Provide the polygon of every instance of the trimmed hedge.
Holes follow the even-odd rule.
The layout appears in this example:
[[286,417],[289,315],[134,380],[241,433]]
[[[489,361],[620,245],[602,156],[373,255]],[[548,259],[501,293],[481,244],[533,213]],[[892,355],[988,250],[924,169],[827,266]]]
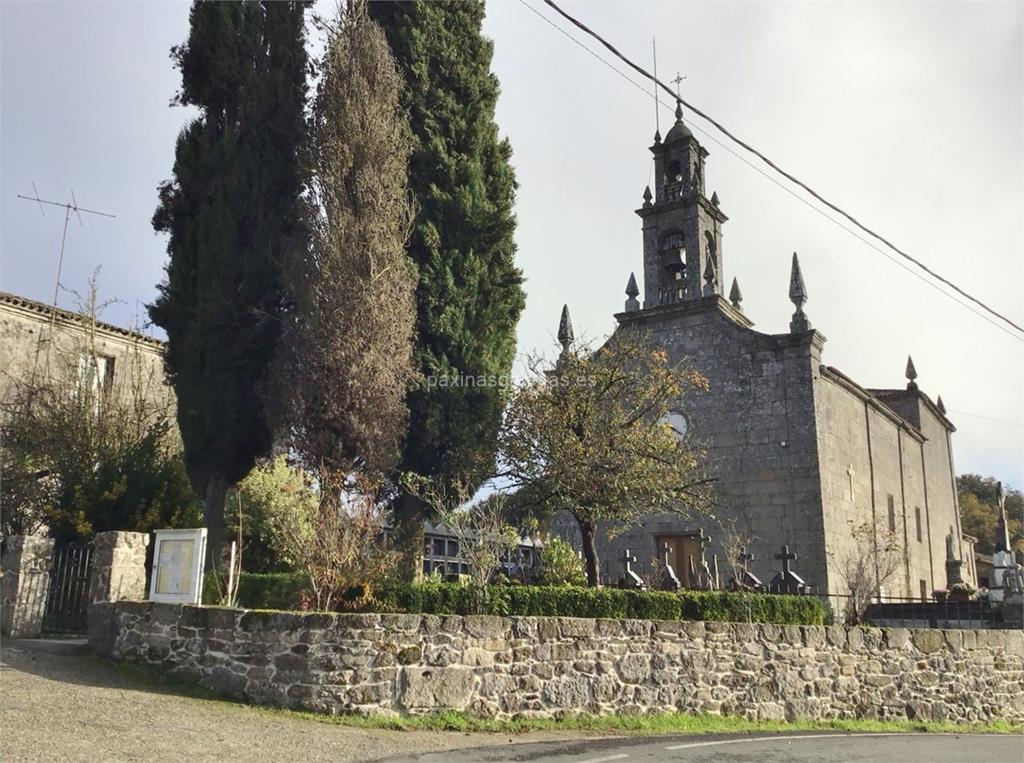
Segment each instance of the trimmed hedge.
[[[294,610],[299,608],[303,593],[307,586],[305,576],[292,573],[247,573],[243,572],[239,581],[237,603],[240,608],[257,609]],[[204,576],[202,603],[209,605],[219,604],[220,592],[226,589],[227,574],[220,575],[222,583],[218,586],[217,573],[210,572]]]
[[[365,611],[462,615],[482,613],[505,616],[511,615],[742,622],[818,625],[827,623],[830,611],[818,597],[712,591],[646,592],[607,588],[593,589],[569,586],[491,586],[481,592],[471,587],[454,583],[423,583],[419,584],[390,584],[374,592],[375,604]],[[303,575],[283,573],[257,574],[243,573],[239,587],[238,603],[240,607],[255,609],[297,609],[305,583]],[[211,573],[204,583],[204,603],[216,603],[217,589]]]
[[497,615],[556,616],[594,618],[721,621],[819,625],[825,623],[828,611],[822,600],[812,596],[793,596],[712,591],[646,592],[610,588],[592,589],[576,587],[492,586],[481,593],[469,587],[452,584],[426,584],[393,586],[377,595],[382,611],[433,614],[472,614],[480,612]]

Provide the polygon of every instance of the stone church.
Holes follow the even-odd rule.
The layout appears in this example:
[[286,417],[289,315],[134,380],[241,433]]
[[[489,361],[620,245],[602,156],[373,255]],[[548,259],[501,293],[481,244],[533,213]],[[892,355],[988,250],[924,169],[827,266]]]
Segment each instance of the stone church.
[[[718,514],[748,538],[749,570],[767,584],[782,564],[776,557],[784,544],[797,556],[790,566],[815,593],[843,594],[846,588],[838,567],[866,544],[854,538],[853,527],[867,525],[896,533],[902,564],[883,591],[889,596],[930,599],[932,590],[947,586],[947,568],[961,575],[960,561],[973,558],[973,539],[962,534],[951,445],[954,428],[943,407],[918,388],[912,361],[908,359],[906,387],[869,390],[822,361],[825,336],[813,327],[803,308],[807,295],[796,253],[792,258],[789,296],[795,307],[788,334],[760,334],[742,308],[740,288],[734,278],[725,298],[722,229],[727,220],[716,194],[705,193],[705,150],[684,123],[678,104],[675,123],[663,140],[656,134],[652,148],[656,187],[646,189],[638,214],[643,224],[643,302],[634,276],[630,276],[624,311],[615,316],[620,327],[639,327],[676,362],[686,359],[709,380],[709,391],[691,393],[684,409],[670,416],[674,427],[707,444],[712,474],[717,480]],[[703,559],[718,564],[721,584],[728,576],[720,526],[708,518],[688,520],[672,514],[648,516],[641,524],[608,540],[602,532],[599,554],[609,580],[619,576],[625,549],[638,558],[635,568],[645,569],[667,544],[669,560],[685,584]],[[554,529],[557,534],[573,535],[570,524],[559,522]]]

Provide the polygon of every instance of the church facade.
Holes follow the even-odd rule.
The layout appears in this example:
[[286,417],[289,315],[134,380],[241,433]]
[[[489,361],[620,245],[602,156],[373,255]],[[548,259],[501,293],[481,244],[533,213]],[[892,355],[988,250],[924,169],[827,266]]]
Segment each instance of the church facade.
[[[815,593],[844,594],[843,565],[884,536],[897,538],[901,567],[883,588],[888,596],[930,599],[933,589],[946,588],[949,565],[960,575],[959,561],[972,558],[973,548],[961,529],[951,443],[954,428],[943,407],[918,388],[911,360],[904,389],[866,389],[822,360],[825,336],[813,327],[803,309],[807,294],[796,253],[792,260],[790,293],[795,309],[788,334],[760,334],[742,310],[742,295],[734,278],[727,299],[723,287],[722,227],[727,220],[716,194],[705,196],[705,151],[686,126],[678,105],[676,122],[664,139],[654,136],[655,189],[646,189],[640,210],[643,236],[643,301],[634,276],[630,277],[624,311],[615,316],[621,329],[640,328],[676,362],[685,360],[708,379],[709,390],[690,393],[684,409],[671,416],[687,434],[706,444],[718,495],[717,516],[744,536],[751,558],[746,567],[766,584],[779,568],[782,546],[797,556],[790,565]],[[625,550],[637,557],[637,568],[647,567],[668,548],[669,560],[685,583],[702,559],[718,565],[721,584],[728,576],[722,525],[708,518],[664,514],[648,516],[639,525],[609,538],[602,533],[598,552],[610,579],[617,577]]]

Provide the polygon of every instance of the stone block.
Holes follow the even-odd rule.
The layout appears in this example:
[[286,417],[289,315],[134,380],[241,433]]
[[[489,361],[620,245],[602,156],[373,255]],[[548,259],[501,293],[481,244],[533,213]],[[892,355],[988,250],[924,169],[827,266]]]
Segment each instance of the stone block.
[[493,639],[507,635],[507,631],[504,619],[498,616],[482,615],[471,615],[464,618],[465,628],[466,632],[471,636],[476,638]]
[[495,661],[492,654],[478,647],[469,647],[463,653],[462,661],[466,666],[473,667],[492,667]]
[[588,682],[584,677],[576,675],[556,677],[546,683],[542,691],[542,697],[548,703],[558,708],[578,711],[584,709],[589,701],[589,687]]
[[396,661],[401,665],[409,665],[419,662],[422,658],[422,649],[418,646],[408,646],[399,650],[396,655]]
[[649,676],[651,669],[651,657],[643,655],[626,655],[617,662],[618,673],[624,682],[629,683],[641,683]]
[[427,668],[404,667],[401,672],[400,687],[398,700],[400,705],[411,712],[447,709],[464,710],[470,701],[474,685],[474,676],[471,670],[461,667]]
[[218,666],[210,671],[203,680],[203,684],[208,688],[220,694],[238,699],[244,697],[244,691],[248,680],[244,674],[234,672],[226,667]]
[[563,638],[582,639],[592,638],[596,630],[596,625],[594,619],[576,618],[559,618],[559,623],[560,633]]
[[912,639],[914,646],[921,652],[925,654],[931,654],[936,652],[943,647],[945,640],[941,631],[929,629],[914,629]]

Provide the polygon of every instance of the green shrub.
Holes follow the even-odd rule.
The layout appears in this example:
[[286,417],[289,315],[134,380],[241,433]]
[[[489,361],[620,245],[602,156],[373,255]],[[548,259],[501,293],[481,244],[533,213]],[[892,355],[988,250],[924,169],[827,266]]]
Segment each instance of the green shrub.
[[[464,615],[482,613],[496,615],[551,616],[593,618],[716,621],[819,625],[826,623],[827,608],[818,597],[713,591],[647,592],[608,588],[595,589],[572,586],[490,586],[482,590],[457,583],[426,582],[418,584],[390,584],[374,591],[372,601],[362,611]],[[238,603],[242,608],[295,610],[299,608],[306,581],[302,575],[290,573],[253,574],[243,572],[239,586]],[[217,604],[217,588],[211,572],[204,583],[204,603]]]
[[541,562],[542,566],[540,580],[543,585],[554,586],[569,585],[584,586],[587,582],[583,562],[578,556],[572,545],[560,538],[554,537],[547,542],[541,551]]

